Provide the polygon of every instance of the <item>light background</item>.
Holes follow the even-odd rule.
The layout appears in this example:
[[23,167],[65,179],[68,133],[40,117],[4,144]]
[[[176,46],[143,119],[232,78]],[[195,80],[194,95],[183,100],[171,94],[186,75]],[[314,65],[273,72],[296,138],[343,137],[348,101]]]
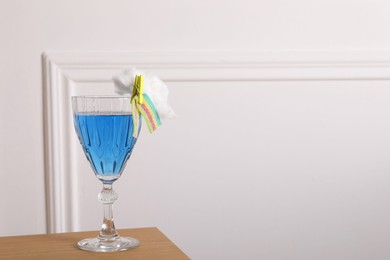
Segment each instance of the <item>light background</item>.
[[[389,223],[388,182],[390,143],[388,114],[390,93],[388,81],[373,81],[257,82],[233,82],[201,84],[171,84],[171,102],[180,117],[165,124],[159,133],[162,138],[147,136],[146,130],[137,146],[130,164],[145,165],[142,174],[128,170],[116,186],[120,199],[114,208],[118,227],[157,226],[194,259],[389,259]],[[266,52],[289,51],[387,51],[390,41],[387,31],[389,2],[383,1],[206,1],[42,1],[22,1],[0,0],[0,71],[0,114],[0,159],[2,183],[0,193],[3,203],[0,220],[0,235],[46,233],[43,130],[42,53],[49,50],[91,51],[262,51]],[[82,229],[95,229],[100,223],[100,206],[95,199],[99,186],[86,190],[85,201],[92,203],[84,208],[97,217],[94,221],[82,220]],[[231,104],[237,99],[248,101],[246,113],[242,113]],[[154,165],[145,163],[144,152],[157,151],[164,156],[153,155]],[[209,109],[210,113],[200,113],[199,104]],[[128,192],[134,196],[123,200],[120,195]],[[165,174],[156,174],[156,167]]]

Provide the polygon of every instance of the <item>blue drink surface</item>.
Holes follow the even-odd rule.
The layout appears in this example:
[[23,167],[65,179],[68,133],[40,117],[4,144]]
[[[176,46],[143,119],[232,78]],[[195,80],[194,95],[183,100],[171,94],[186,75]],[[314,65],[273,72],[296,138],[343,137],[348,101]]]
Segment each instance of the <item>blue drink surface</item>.
[[85,154],[93,169],[97,178],[106,183],[111,183],[119,178],[125,166],[126,162],[130,156],[137,139],[133,137],[133,123],[131,114],[96,114],[76,113],[74,116],[75,128],[82,146]]

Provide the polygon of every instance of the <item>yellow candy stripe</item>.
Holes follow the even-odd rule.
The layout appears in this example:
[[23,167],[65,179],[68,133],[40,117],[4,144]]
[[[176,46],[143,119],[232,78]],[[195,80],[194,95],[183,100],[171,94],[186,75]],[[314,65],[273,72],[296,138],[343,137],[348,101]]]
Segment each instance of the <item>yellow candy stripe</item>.
[[133,137],[137,138],[138,137],[139,127],[139,117],[140,115],[137,107],[137,103],[136,99],[133,99],[131,102],[132,110],[133,128]]
[[147,94],[144,94],[144,77],[141,75],[136,75],[134,83],[133,90],[131,98],[131,102],[133,114],[133,126],[134,124],[133,136],[137,138],[139,127],[139,119],[141,115],[144,119],[148,127],[149,132],[151,133],[156,130],[161,123],[159,116],[151,100]]

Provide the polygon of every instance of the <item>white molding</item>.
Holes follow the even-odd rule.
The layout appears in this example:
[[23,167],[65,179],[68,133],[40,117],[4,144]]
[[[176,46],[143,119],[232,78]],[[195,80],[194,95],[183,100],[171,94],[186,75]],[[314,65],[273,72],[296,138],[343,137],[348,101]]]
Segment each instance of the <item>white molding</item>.
[[50,232],[54,232],[62,230],[65,228],[63,224],[64,213],[63,211],[66,207],[66,198],[62,195],[65,188],[62,179],[65,175],[62,171],[61,162],[61,150],[55,151],[56,147],[60,147],[60,125],[59,118],[55,115],[59,115],[59,92],[63,85],[66,79],[58,66],[45,56],[43,58],[44,94],[44,100],[45,104],[44,108],[45,118],[44,122],[45,124],[44,131],[45,129],[45,162],[46,192],[47,230]]
[[70,173],[74,164],[69,145],[63,132],[68,119],[64,114],[69,108],[69,88],[74,84],[85,82],[111,82],[111,77],[121,69],[134,66],[138,68],[152,70],[165,81],[193,82],[216,81],[295,81],[370,80],[390,80],[390,52],[263,52],[158,52],[57,52],[51,51],[43,54],[44,106],[46,192],[47,206],[47,232],[66,232],[75,230],[75,217],[77,213],[73,206],[76,202],[75,195],[71,191],[71,187],[77,180]]
[[390,78],[390,52],[269,52],[265,53],[257,52],[166,52],[162,53],[146,52],[48,52],[45,57],[62,69],[64,74],[76,81],[110,81],[113,72],[119,69],[134,66],[145,69],[153,69],[163,80],[170,81],[259,81],[297,80],[301,81],[314,80],[386,80]]

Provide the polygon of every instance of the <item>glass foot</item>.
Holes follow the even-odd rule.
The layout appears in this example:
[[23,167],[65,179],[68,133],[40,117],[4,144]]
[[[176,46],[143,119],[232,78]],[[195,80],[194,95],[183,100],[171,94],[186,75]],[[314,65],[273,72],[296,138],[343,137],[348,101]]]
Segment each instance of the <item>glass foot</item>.
[[82,240],[78,242],[78,247],[83,250],[94,252],[114,252],[123,251],[140,246],[140,242],[136,239],[128,237],[118,237],[120,238],[113,240],[115,241],[104,241],[98,238],[90,238]]

